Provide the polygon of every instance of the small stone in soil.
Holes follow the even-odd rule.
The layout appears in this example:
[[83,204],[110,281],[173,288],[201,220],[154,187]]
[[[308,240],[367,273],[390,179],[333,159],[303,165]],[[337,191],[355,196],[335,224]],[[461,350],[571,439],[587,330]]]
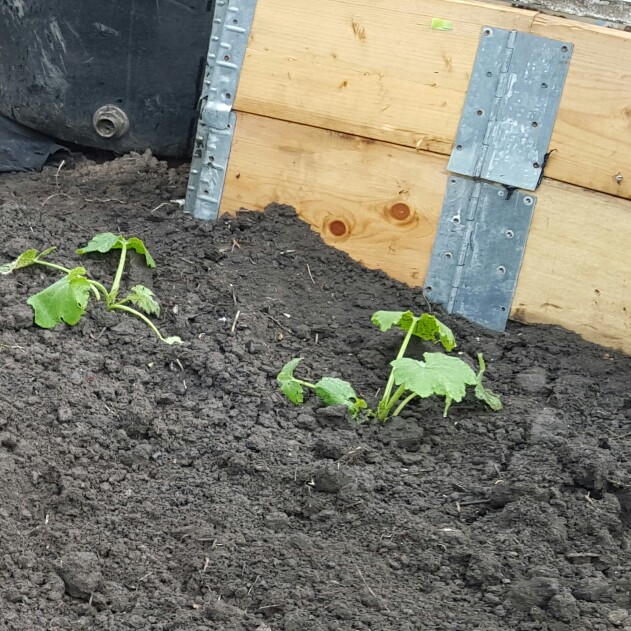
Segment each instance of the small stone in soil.
[[80,552],[69,553],[63,556],[60,566],[56,570],[64,582],[67,593],[75,598],[88,599],[98,588],[101,582],[102,577],[99,559],[96,554],[89,552],[78,551]]
[[535,606],[545,608],[552,597],[559,593],[560,589],[558,581],[554,578],[542,577],[535,577],[528,580],[518,582],[513,585],[509,593],[509,600],[519,609],[529,610]]
[[395,444],[396,446],[411,452],[418,451],[421,445],[421,441],[424,433],[424,428],[411,419],[404,419],[400,417],[389,419],[381,428],[380,439],[385,443]]
[[550,599],[547,609],[549,613],[557,619],[563,622],[570,623],[580,617],[580,610],[577,602],[573,595],[568,591],[564,590]]
[[351,483],[351,478],[344,469],[332,464],[327,464],[316,472],[314,479],[314,486],[315,490],[327,493],[338,493],[344,487]]
[[615,587],[603,578],[593,577],[585,580],[577,587],[572,592],[576,599],[591,602],[610,602],[614,600],[615,596]]
[[609,621],[612,625],[617,626],[622,626],[629,618],[629,611],[625,609],[617,609],[610,612],[607,617]]

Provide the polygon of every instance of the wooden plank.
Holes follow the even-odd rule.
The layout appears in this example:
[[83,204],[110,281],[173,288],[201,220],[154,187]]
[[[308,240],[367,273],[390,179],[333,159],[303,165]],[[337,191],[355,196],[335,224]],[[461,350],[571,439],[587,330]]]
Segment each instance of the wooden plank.
[[[222,213],[232,213],[240,209],[261,210],[273,202],[290,204],[331,245],[346,252],[368,268],[381,269],[394,278],[413,286],[422,286],[430,258],[447,178],[445,157],[316,128],[248,114],[239,114],[224,193]],[[538,201],[511,317],[527,323],[541,322],[564,326],[595,342],[631,353],[631,202],[546,179],[537,194]]]
[[300,216],[322,235],[327,243],[346,252],[369,268],[384,270],[393,277],[414,286],[421,285],[429,262],[443,192],[441,183],[446,181],[444,158],[428,154],[426,161],[433,168],[420,168],[416,152],[409,148],[381,143],[339,133],[252,115],[239,114],[222,200],[222,212],[233,212],[241,207],[260,211],[272,202],[287,203],[297,208]]
[[[547,176],[631,199],[631,171],[627,157],[631,154],[631,34],[563,20],[509,7],[464,0],[318,0],[259,0],[251,37],[234,106],[239,110],[444,154],[451,152],[483,24],[573,41],[576,47],[561,107]],[[432,17],[448,18],[453,24],[453,31],[440,31],[429,28]]]
[[[535,18],[531,31],[534,35],[574,42],[575,47],[562,100],[562,105],[550,146],[559,151],[553,155],[547,175],[552,178],[631,199],[631,33],[596,28],[587,24],[541,14]],[[578,174],[575,178],[567,176],[573,171]]]

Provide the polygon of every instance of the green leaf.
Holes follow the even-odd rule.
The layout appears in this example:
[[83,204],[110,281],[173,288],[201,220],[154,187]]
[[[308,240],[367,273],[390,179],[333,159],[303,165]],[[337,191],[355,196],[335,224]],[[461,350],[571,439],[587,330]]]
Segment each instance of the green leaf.
[[361,410],[367,407],[366,401],[358,397],[352,386],[347,382],[340,379],[329,377],[324,377],[315,384],[315,391],[319,398],[327,405],[346,405],[352,416],[356,418]]
[[85,276],[86,270],[81,266],[70,271],[66,276],[42,291],[30,297],[26,302],[33,307],[35,315],[35,322],[38,326],[49,329],[53,328],[62,321],[70,325],[76,324],[84,314],[87,306],[90,290],[90,283]]
[[304,389],[301,385],[295,378],[293,374],[297,366],[302,360],[302,358],[294,358],[283,367],[277,377],[277,380],[280,385],[281,392],[293,403],[297,405],[304,403]]
[[422,314],[418,320],[414,330],[414,334],[422,339],[436,343],[440,342],[445,349],[450,352],[457,346],[454,334],[449,327],[442,323],[439,319],[432,315],[428,314]]
[[377,311],[371,316],[371,321],[374,325],[379,327],[381,331],[385,332],[389,330],[394,326],[398,326],[407,332],[414,318],[412,311],[403,312],[389,311]]
[[155,294],[148,288],[142,285],[137,285],[132,288],[130,292],[122,302],[130,302],[138,307],[150,315],[160,316],[161,311],[160,306],[155,297]]
[[482,353],[478,354],[478,361],[480,368],[476,378],[477,380],[475,391],[475,395],[477,399],[485,403],[494,411],[500,411],[503,407],[500,397],[491,390],[486,388],[483,384],[483,376],[486,369],[486,365]]
[[30,249],[22,253],[12,262],[0,266],[0,274],[8,274],[17,269],[28,267],[36,263],[39,259],[43,258],[52,252],[56,248],[52,247],[38,253],[37,249]]
[[403,358],[395,360],[391,363],[395,383],[425,399],[433,395],[445,396],[446,400],[445,414],[452,401],[460,402],[466,395],[466,385],[476,385],[478,381],[475,373],[462,359],[439,353],[424,353],[424,362],[409,358]]
[[169,345],[176,345],[181,344],[183,343],[180,337],[176,336],[171,336],[163,339],[164,342]]
[[434,316],[430,314],[423,314],[417,317],[410,311],[403,312],[387,311],[379,311],[374,313],[371,319],[372,323],[377,326],[384,332],[395,326],[397,326],[406,332],[414,325],[413,335],[427,341],[436,343],[440,342],[449,353],[457,346],[455,337],[451,329],[444,324]]
[[77,254],[86,254],[92,252],[106,253],[112,250],[121,249],[125,243],[127,248],[135,251],[139,254],[145,256],[146,265],[152,269],[156,266],[155,261],[150,254],[142,240],[136,237],[131,237],[130,239],[126,239],[122,236],[111,233],[99,233],[93,237],[86,246],[77,250]]
[[133,249],[139,254],[144,256],[146,263],[147,267],[151,268],[155,268],[156,266],[155,260],[153,258],[150,254],[143,241],[136,237],[132,237],[127,240],[127,245],[129,249]]
[[124,237],[107,232],[109,233],[100,233],[94,236],[86,246],[77,250],[77,253],[82,255],[93,252],[106,253],[114,249],[121,249],[124,241]]

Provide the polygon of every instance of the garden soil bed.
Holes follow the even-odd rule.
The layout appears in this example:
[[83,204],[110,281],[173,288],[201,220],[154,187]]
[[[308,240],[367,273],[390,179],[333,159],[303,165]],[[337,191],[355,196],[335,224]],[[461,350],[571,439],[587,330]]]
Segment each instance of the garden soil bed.
[[[1,263],[29,247],[59,246],[54,259],[71,265],[80,259],[73,251],[98,231],[118,231],[143,238],[158,263],[154,271],[134,262],[123,282],[149,284],[162,302],[161,331],[184,338],[185,346],[167,347],[133,317],[106,313],[94,303],[80,325],[47,331],[34,327],[26,298],[56,277],[54,272],[31,268],[0,280],[0,630],[142,629],[199,631],[434,630],[524,630],[631,629],[631,475],[631,360],[558,329],[510,324],[505,334],[494,335],[448,317],[465,360],[484,352],[489,364],[487,383],[503,396],[505,410],[495,414],[470,401],[454,406],[445,420],[440,400],[426,401],[387,425],[355,424],[336,408],[321,410],[313,398],[299,409],[280,396],[274,377],[283,363],[301,354],[306,378],[330,373],[349,380],[370,400],[382,386],[401,337],[378,332],[369,322],[373,310],[427,310],[422,294],[366,269],[326,245],[286,207],[271,207],[265,214],[244,213],[213,225],[192,220],[170,201],[184,196],[187,169],[170,167],[149,156],[131,155],[101,165],[85,160],[40,174],[3,175],[0,193]],[[112,259],[97,255],[87,261],[95,277],[112,277]]]

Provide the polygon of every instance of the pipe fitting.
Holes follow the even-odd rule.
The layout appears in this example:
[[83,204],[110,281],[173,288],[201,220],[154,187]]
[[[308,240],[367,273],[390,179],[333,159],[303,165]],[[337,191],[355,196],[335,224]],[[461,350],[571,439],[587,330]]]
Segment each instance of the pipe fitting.
[[129,131],[130,123],[126,114],[120,107],[113,105],[106,105],[101,107],[94,113],[93,120],[93,126],[97,134],[103,138],[110,139],[115,139],[124,135]]

